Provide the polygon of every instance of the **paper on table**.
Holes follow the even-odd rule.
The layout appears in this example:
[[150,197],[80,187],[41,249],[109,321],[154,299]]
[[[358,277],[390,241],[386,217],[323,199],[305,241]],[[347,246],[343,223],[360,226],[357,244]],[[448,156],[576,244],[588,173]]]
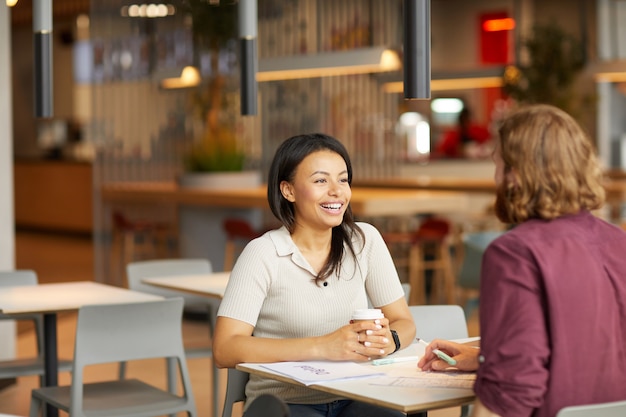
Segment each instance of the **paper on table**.
[[476,378],[476,373],[470,372],[442,372],[418,371],[411,376],[400,376],[398,377],[390,376],[373,380],[370,384],[378,385],[406,387],[453,388],[465,388],[472,389]]
[[384,373],[379,371],[372,367],[360,365],[354,362],[311,361],[304,361],[302,362],[283,362],[262,364],[262,366],[268,369],[288,376],[306,385],[316,384],[343,379],[361,378],[384,375]]

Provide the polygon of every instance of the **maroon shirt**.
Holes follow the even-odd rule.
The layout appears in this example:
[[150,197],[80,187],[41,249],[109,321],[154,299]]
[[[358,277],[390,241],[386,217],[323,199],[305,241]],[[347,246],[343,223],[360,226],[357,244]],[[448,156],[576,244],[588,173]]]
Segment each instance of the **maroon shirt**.
[[537,220],[527,221],[501,236],[490,245],[483,256],[480,298],[481,361],[474,390],[483,404],[493,412],[509,417],[527,416],[552,417],[564,406],[626,400],[626,232],[585,212],[549,221]]

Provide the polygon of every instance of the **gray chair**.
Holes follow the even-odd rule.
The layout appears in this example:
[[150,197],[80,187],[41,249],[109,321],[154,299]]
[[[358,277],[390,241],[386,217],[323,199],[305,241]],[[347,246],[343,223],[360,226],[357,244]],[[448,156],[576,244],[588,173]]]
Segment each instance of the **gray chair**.
[[[422,305],[416,306],[409,306],[416,328],[416,336],[429,342],[435,339],[463,339],[468,337],[468,330],[465,315],[463,309],[457,305]],[[466,405],[461,407],[461,417],[469,416],[470,412],[470,407]]]
[[229,367],[228,371],[226,393],[222,415],[222,417],[231,417],[234,403],[243,402],[246,400],[245,388],[249,378],[249,374],[245,372]]
[[412,315],[416,326],[416,336],[429,342],[434,339],[460,339],[468,337],[468,330],[465,316],[462,308],[457,305],[421,305],[419,306],[409,306]]
[[[43,382],[44,369],[43,348],[44,339],[43,334],[43,316],[40,314],[34,314],[15,316],[9,316],[0,314],[0,320],[28,320],[33,322],[35,330],[37,349],[37,356],[33,357],[3,360],[0,361],[0,379],[9,378],[14,378],[29,375],[40,375],[40,385],[44,385]],[[0,287],[23,286],[29,286],[38,285],[38,278],[36,273],[31,270],[16,270],[12,271],[0,271]],[[58,371],[71,371],[72,364],[71,360],[61,359],[58,363]]]
[[626,416],[626,401],[618,401],[614,402],[574,406],[569,406],[562,409],[557,413],[556,417],[622,417]]
[[270,394],[262,394],[252,402],[247,410],[243,413],[243,417],[290,417],[290,412],[288,406],[282,399]]
[[[133,290],[169,297],[183,297],[185,304],[185,311],[207,314],[209,325],[209,335],[212,340],[220,300],[209,297],[198,296],[177,291],[159,288],[142,282],[145,278],[183,275],[212,274],[212,264],[206,259],[166,259],[164,260],[156,260],[131,262],[127,266],[127,273],[128,287]],[[186,348],[185,352],[187,359],[206,357],[212,357],[212,348],[208,346]],[[219,379],[219,371],[213,363],[212,367],[213,383],[213,401],[214,415],[218,415]],[[168,387],[171,392],[176,392],[176,381],[175,364],[169,361],[168,366]],[[125,376],[125,366],[123,362],[120,366],[120,379]]]
[[[50,404],[74,417],[83,417],[97,415],[111,417],[147,417],[186,412],[189,417],[197,416],[196,408],[184,351],[182,336],[182,321],[183,301],[180,297],[155,301],[121,304],[88,305],[79,309],[76,330],[72,381],[70,386],[57,386],[34,389],[31,396],[30,417],[37,417],[45,404]],[[159,358],[172,358],[176,361],[182,382],[182,395],[171,393],[137,379],[112,380],[89,383],[84,382],[84,368],[94,365],[117,362]]]
[[480,286],[480,280],[482,257],[485,250],[492,241],[503,234],[503,231],[483,231],[464,234],[463,240],[461,260],[456,285],[462,296],[462,302],[465,311],[466,317],[469,317],[473,311],[478,305],[478,296],[471,297],[470,294],[474,293],[477,294]]

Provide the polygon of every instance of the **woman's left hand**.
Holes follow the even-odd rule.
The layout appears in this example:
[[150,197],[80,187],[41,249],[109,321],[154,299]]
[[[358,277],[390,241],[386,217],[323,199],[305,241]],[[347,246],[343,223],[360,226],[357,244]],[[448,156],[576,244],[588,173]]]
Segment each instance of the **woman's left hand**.
[[389,322],[387,318],[381,318],[372,322],[364,321],[355,322],[351,324],[352,328],[357,333],[357,341],[364,346],[363,354],[367,355],[369,359],[382,357],[392,353],[395,349],[395,345],[389,327]]

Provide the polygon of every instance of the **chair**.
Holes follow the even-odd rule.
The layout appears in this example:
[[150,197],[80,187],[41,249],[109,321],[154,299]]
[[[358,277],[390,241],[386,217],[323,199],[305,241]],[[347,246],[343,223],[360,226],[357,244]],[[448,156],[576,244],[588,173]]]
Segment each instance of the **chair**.
[[419,306],[409,306],[416,328],[416,336],[429,342],[434,339],[462,339],[468,337],[468,332],[466,320],[463,310],[459,305],[423,305]]
[[222,413],[222,417],[231,417],[234,403],[245,401],[246,399],[245,391],[246,385],[249,379],[249,374],[234,368],[228,368],[226,394]]
[[616,402],[571,406],[566,407],[562,409],[557,413],[556,417],[587,417],[591,416],[596,417],[621,417],[626,416],[626,401],[616,401]]
[[[206,313],[209,321],[209,334],[212,341],[220,300],[213,298],[193,295],[171,290],[159,288],[142,282],[143,278],[185,275],[208,274],[212,272],[211,262],[206,259],[167,259],[161,260],[138,261],[129,263],[127,269],[128,289],[159,295],[167,298],[176,297],[182,297],[185,302],[185,310],[189,311]],[[185,352],[186,358],[212,357],[212,350],[210,346],[186,348]],[[219,383],[219,370],[212,364],[213,386],[213,400],[214,414],[217,415],[218,411]],[[171,392],[176,392],[176,382],[175,363],[168,361],[168,387]],[[125,363],[120,363],[120,379],[125,376]]]
[[[44,352],[43,345],[44,341],[43,332],[43,317],[39,314],[33,314],[17,316],[9,316],[0,314],[0,320],[27,320],[32,321],[35,327],[35,331],[37,347],[37,356],[28,358],[4,360],[0,360],[0,379],[9,378],[14,378],[27,375],[40,375],[40,384],[43,385],[44,366],[43,353]],[[17,270],[13,271],[0,271],[0,286],[4,287],[17,286],[25,286],[38,285],[38,278],[36,273],[31,270]],[[72,364],[71,360],[59,360],[58,365],[58,371],[72,371]]]
[[[409,306],[416,328],[416,336],[429,342],[435,339],[462,339],[468,337],[468,332],[466,320],[463,310],[459,305],[422,305],[418,306],[412,305]],[[461,417],[469,416],[470,412],[469,406],[465,405],[461,407]]]
[[232,270],[236,257],[237,249],[241,249],[243,245],[247,244],[251,240],[263,235],[264,231],[258,231],[253,228],[248,221],[237,218],[228,218],[223,221],[223,230],[225,231],[227,239],[225,244],[224,267],[223,265],[224,271],[228,271]]
[[252,402],[247,410],[243,413],[243,417],[290,417],[290,412],[288,406],[282,399],[270,394],[262,394]]
[[383,238],[393,253],[393,246],[408,246],[407,256],[394,256],[394,262],[397,266],[408,266],[409,282],[411,286],[411,293],[408,304],[415,305],[426,304],[426,286],[425,271],[430,270],[434,271],[433,290],[433,299],[438,295],[437,286],[442,285],[445,298],[448,304],[454,304],[456,300],[454,289],[454,278],[453,263],[451,255],[449,238],[452,232],[450,222],[444,219],[428,218],[422,222],[416,230],[411,232],[388,232],[382,233]]
[[[43,406],[49,404],[75,417],[83,417],[97,415],[111,417],[140,417],[159,416],[186,411],[189,416],[197,415],[192,389],[184,352],[182,336],[182,320],[183,300],[179,298],[154,301],[122,304],[106,304],[85,306],[79,309],[76,330],[72,382],[70,386],[59,386],[34,389],[31,396],[30,417],[37,417]],[[182,382],[182,395],[177,395],[136,379],[112,380],[89,383],[84,382],[84,371],[87,366],[115,362],[159,358],[172,358],[176,361]]]
[[480,232],[467,233],[463,238],[462,250],[458,253],[460,265],[456,285],[460,295],[460,301],[464,308],[466,317],[469,317],[473,310],[478,304],[478,293],[480,286],[480,281],[482,258],[485,250],[492,241],[503,234],[503,231],[484,231]]

